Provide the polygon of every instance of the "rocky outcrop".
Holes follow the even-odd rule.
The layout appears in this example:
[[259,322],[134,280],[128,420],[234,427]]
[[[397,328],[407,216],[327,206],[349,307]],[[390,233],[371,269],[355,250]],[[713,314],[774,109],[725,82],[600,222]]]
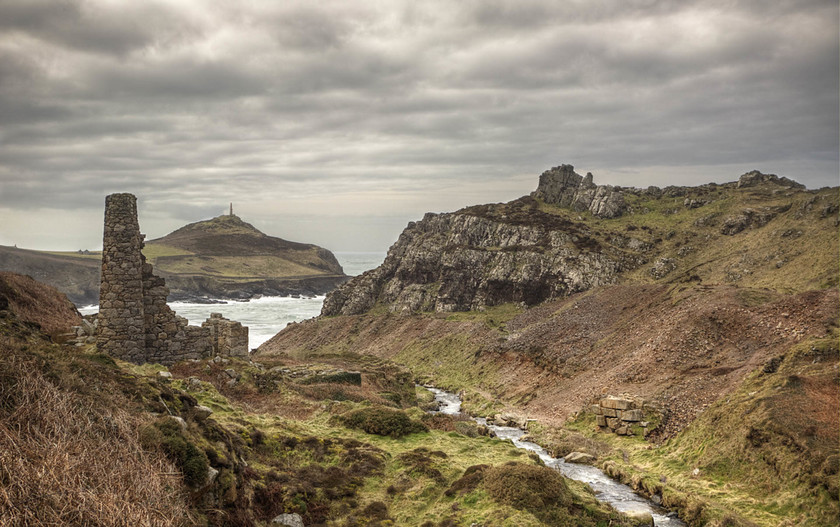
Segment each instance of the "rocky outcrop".
[[381,301],[393,312],[432,311],[444,312],[474,310],[509,302],[523,303],[529,305],[613,282],[619,272],[641,265],[645,260],[643,252],[611,245],[600,245],[585,225],[542,212],[534,199],[526,197],[507,204],[478,206],[447,214],[426,214],[422,221],[410,223],[390,250],[383,264],[343,285],[328,295],[322,311],[323,315],[356,314],[365,312]]
[[540,175],[538,188],[532,195],[546,203],[569,208],[579,212],[588,211],[597,217],[606,218],[612,218],[620,216],[625,212],[626,206],[622,192],[618,187],[594,185],[592,173],[583,177],[576,173],[572,165],[565,164],[546,171]]
[[188,325],[187,319],[179,316],[167,305],[168,289],[163,278],[156,276],[142,253],[144,235],[140,233],[136,207],[136,197],[130,194],[113,194],[106,197],[106,204],[98,323],[96,342],[99,349],[120,359],[136,363],[152,362],[169,364],[188,359],[195,359],[217,355],[234,355],[247,356],[248,328],[217,315],[208,320],[202,327]]
[[741,175],[737,183],[737,188],[754,187],[766,183],[777,185],[783,187],[795,189],[805,189],[805,186],[786,177],[780,177],[774,174],[764,174],[757,170],[754,170]]

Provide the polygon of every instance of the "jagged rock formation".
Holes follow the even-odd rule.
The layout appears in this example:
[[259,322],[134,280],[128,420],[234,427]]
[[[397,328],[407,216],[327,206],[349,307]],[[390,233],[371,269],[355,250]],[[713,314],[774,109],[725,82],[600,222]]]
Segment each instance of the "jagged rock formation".
[[106,201],[97,339],[99,349],[123,360],[137,363],[152,362],[170,364],[183,360],[219,355],[247,355],[247,328],[238,323],[214,316],[201,327],[190,326],[185,318],[176,315],[166,303],[168,292],[164,279],[154,275],[152,265],[146,262],[142,252],[144,235],[140,233],[137,216],[135,195],[125,193],[108,195]]
[[[511,302],[531,305],[614,282],[645,264],[651,264],[643,274],[657,281],[699,280],[698,269],[720,261],[720,255],[701,257],[701,253],[712,250],[712,242],[701,252],[691,240],[709,228],[728,238],[764,229],[777,217],[790,213],[798,221],[814,207],[821,209],[820,219],[836,216],[837,205],[820,192],[802,190],[802,186],[788,179],[755,171],[743,175],[738,182],[690,187],[643,188],[595,187],[590,174],[584,178],[575,173],[571,165],[561,165],[541,174],[537,192],[506,204],[473,206],[453,213],[427,214],[421,221],[409,223],[381,266],[354,279],[328,295],[321,315],[361,314],[380,304],[392,312],[481,310],[486,307]],[[736,243],[722,242],[715,251],[728,253],[725,275],[709,274],[717,281],[738,282],[753,264]],[[775,242],[762,247],[762,258],[780,268],[806,250],[802,243],[779,245]],[[665,227],[634,224],[633,216],[644,218],[655,210]],[[568,212],[590,210],[596,219]],[[632,197],[633,208],[626,205],[624,197]],[[731,274],[728,267],[742,270]],[[622,214],[618,222],[608,220]],[[770,276],[761,285],[773,282]]]
[[764,174],[756,169],[740,176],[739,180],[737,183],[737,188],[752,187],[765,183],[770,183],[789,188],[796,189],[805,189],[805,186],[786,177],[780,177],[774,174]]
[[586,227],[539,211],[533,198],[523,198],[506,205],[478,206],[447,214],[426,214],[422,221],[410,223],[390,250],[383,264],[343,285],[328,295],[322,311],[322,315],[355,314],[365,312],[379,302],[386,304],[391,311],[465,311],[508,302],[522,302],[529,305],[612,282],[620,271],[639,266],[645,259],[637,252],[645,246],[631,243],[632,248],[602,246],[592,238]]
[[621,216],[627,209],[621,189],[617,187],[595,185],[591,172],[584,177],[576,173],[572,165],[565,164],[546,171],[540,175],[538,189],[531,195],[547,203],[569,208],[579,212],[588,210],[597,217],[610,218]]

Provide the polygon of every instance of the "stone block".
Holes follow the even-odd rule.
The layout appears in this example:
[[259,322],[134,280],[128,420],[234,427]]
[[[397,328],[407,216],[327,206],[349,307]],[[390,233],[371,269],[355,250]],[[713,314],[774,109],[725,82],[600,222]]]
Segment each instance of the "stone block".
[[621,411],[621,415],[619,416],[623,421],[630,422],[637,422],[642,420],[643,414],[641,410],[635,409],[625,410]]
[[603,415],[603,413],[602,409],[600,405],[595,404],[590,406],[590,411],[594,413],[596,415]]
[[602,415],[597,415],[596,418],[596,422],[599,427],[605,427],[607,426],[606,421],[606,417]]
[[615,429],[615,433],[619,435],[632,435],[632,430],[631,432],[630,427],[625,425],[626,426],[621,426]]
[[624,410],[630,408],[632,404],[632,401],[625,399],[614,397],[609,397],[601,399],[600,405],[606,408],[610,408],[620,410]]
[[610,417],[606,417],[606,423],[609,428],[614,430],[620,426],[620,420],[617,418]]

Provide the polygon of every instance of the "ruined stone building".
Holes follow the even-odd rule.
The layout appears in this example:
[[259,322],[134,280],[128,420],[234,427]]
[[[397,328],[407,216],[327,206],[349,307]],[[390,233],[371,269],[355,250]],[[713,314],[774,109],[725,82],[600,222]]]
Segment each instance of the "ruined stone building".
[[106,200],[97,342],[99,349],[117,358],[135,363],[153,362],[168,365],[185,359],[196,359],[218,355],[248,356],[248,328],[214,313],[201,327],[188,325],[188,320],[178,315],[165,303],[169,292],[163,278],[154,275],[152,265],[147,263],[142,252],[144,236],[140,233],[136,207],[136,196],[126,193],[107,195]]

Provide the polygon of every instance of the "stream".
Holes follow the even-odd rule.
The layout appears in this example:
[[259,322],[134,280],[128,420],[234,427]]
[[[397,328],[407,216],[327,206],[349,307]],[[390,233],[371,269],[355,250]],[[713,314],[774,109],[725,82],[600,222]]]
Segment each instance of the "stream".
[[[532,442],[519,440],[526,433],[518,428],[488,424],[484,418],[472,418],[478,423],[486,426],[495,433],[498,439],[511,441],[517,447],[536,453],[545,464],[560,471],[565,477],[586,483],[593,489],[596,499],[610,505],[617,510],[623,512],[649,513],[653,518],[655,527],[686,527],[685,523],[678,519],[676,513],[668,511],[634,492],[631,488],[612,479],[599,469],[589,465],[565,462],[562,458],[554,458],[542,447]],[[440,405],[438,413],[453,415],[461,413],[461,401],[458,395],[435,388],[424,386],[435,395],[435,399]]]

